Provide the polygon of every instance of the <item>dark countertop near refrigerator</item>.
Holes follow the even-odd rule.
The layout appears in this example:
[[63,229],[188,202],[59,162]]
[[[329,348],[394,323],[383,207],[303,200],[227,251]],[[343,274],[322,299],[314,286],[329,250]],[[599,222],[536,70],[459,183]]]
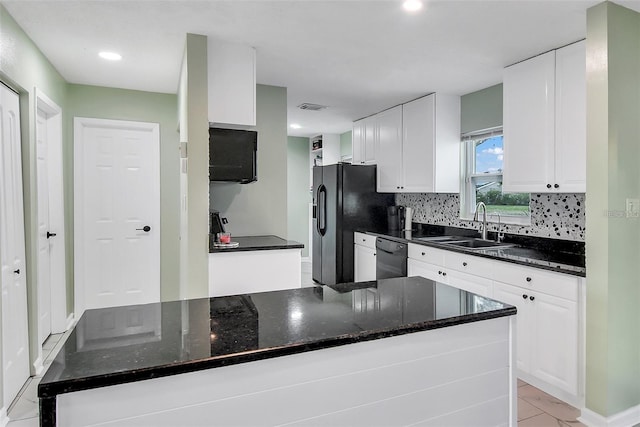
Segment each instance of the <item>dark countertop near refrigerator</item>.
[[[90,310],[85,311],[58,353],[39,384],[38,393],[42,406],[55,415],[55,398],[59,394],[255,361],[326,348],[517,314],[515,307],[420,277],[411,277],[240,295]],[[100,327],[100,319],[128,318],[137,314],[144,324],[132,330],[124,328],[106,331]]]
[[248,251],[287,249],[300,249],[304,248],[304,245],[298,242],[284,239],[274,235],[252,236],[247,236],[231,237],[232,242],[236,242],[240,244],[234,248],[218,248],[213,246],[213,236],[209,234],[209,253]]
[[[475,230],[471,230],[452,227],[421,225],[416,229],[414,222],[414,230],[410,232],[400,231],[394,231],[383,233],[379,233],[363,230],[362,233],[389,238],[405,243],[414,243],[457,252],[461,252],[469,254],[548,270],[582,277],[586,277],[584,242],[577,242],[535,237],[506,234],[503,242],[515,245],[509,249],[501,250],[496,248],[478,249],[471,250],[443,243],[419,240],[417,238],[450,235],[479,238],[481,236]],[[495,233],[489,232],[489,239],[495,239]]]

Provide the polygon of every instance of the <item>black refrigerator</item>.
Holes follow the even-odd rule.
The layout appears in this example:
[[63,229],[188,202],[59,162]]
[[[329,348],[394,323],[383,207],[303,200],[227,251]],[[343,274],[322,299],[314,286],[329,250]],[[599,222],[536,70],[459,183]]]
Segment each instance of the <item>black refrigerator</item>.
[[354,281],[354,247],[353,232],[358,231],[387,231],[387,207],[394,205],[394,194],[376,192],[376,165],[352,165],[345,162],[326,166],[314,166],[313,171],[313,227],[312,250],[312,277],[315,282],[325,285]]

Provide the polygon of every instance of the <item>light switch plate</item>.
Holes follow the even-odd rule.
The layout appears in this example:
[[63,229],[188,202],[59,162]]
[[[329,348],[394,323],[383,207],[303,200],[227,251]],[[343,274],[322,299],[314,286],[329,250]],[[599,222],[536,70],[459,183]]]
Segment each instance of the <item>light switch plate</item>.
[[639,218],[640,216],[640,199],[631,198],[627,198],[626,201],[626,214],[627,218]]

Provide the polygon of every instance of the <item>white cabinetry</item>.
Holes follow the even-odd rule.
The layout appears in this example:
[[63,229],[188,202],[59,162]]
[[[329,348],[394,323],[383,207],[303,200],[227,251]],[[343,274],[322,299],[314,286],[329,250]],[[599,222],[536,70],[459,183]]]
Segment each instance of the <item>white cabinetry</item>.
[[228,42],[209,37],[207,41],[208,85],[208,112],[209,122],[215,123],[252,126],[256,126],[256,53],[255,48],[241,44]]
[[506,68],[504,74],[504,175],[503,190],[511,192],[586,192],[586,53],[583,41],[535,57]]
[[354,281],[357,282],[376,280],[376,260],[375,237],[365,234],[356,232],[354,235]]
[[517,365],[522,379],[536,386],[541,386],[548,392],[573,404],[577,403],[575,397],[582,392],[580,388],[580,337],[578,301],[579,297],[580,279],[576,277],[519,266],[507,264],[498,266],[494,271],[494,298],[516,306],[518,310],[517,353]]
[[378,167],[377,187],[378,192],[440,192],[455,193],[459,192],[460,114],[460,97],[454,96],[432,94],[375,115],[386,114],[378,124],[378,136],[376,140],[376,156]]
[[582,351],[584,332],[580,324],[579,303],[584,285],[584,280],[578,277],[452,251],[442,250],[415,244],[408,244],[408,276],[420,276],[513,305],[517,308],[517,365],[519,377],[539,388],[571,404],[579,406],[584,391],[582,373],[584,362]]
[[297,288],[301,288],[301,249],[278,249],[274,250],[237,251],[209,253],[209,296],[223,296]]
[[377,192],[401,192],[401,186],[403,166],[402,159],[402,106],[398,106],[379,113],[375,116],[376,120],[376,129],[375,148],[377,164]]
[[353,123],[352,142],[352,153],[353,157],[352,162],[354,164],[376,164],[375,144],[376,132],[376,116],[371,116],[357,121]]

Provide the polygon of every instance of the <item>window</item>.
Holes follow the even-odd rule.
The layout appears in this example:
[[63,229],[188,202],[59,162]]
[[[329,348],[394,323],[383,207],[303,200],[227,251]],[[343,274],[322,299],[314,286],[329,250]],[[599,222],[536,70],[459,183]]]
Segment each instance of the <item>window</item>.
[[[503,142],[502,127],[463,135],[462,139],[464,156],[463,171],[464,176],[461,192],[461,219],[472,219],[478,202],[484,202],[487,208],[487,215],[500,215],[501,222],[524,224],[530,224],[530,193],[503,193],[502,188],[503,156]],[[497,222],[497,217],[490,220]]]

